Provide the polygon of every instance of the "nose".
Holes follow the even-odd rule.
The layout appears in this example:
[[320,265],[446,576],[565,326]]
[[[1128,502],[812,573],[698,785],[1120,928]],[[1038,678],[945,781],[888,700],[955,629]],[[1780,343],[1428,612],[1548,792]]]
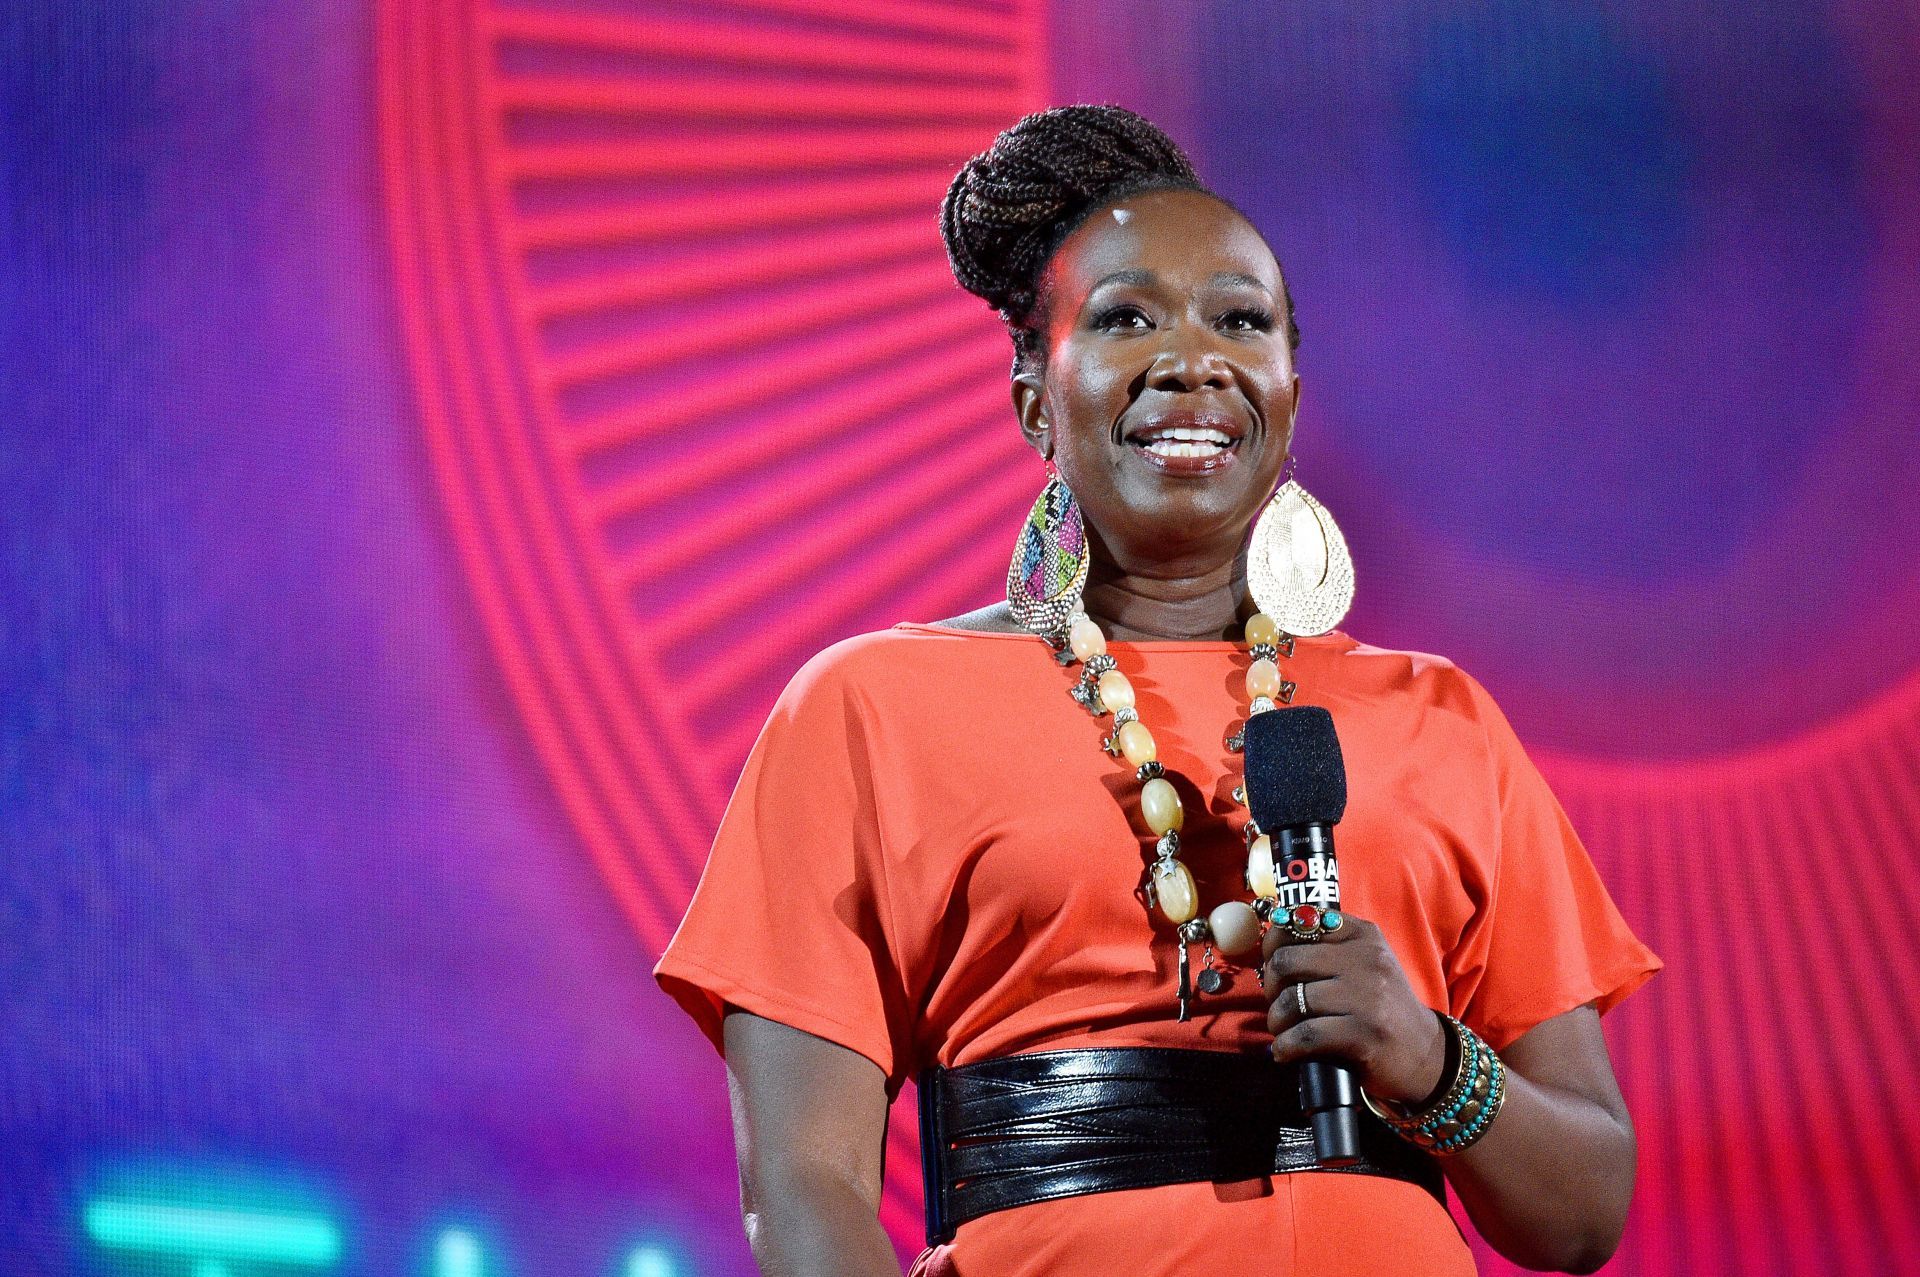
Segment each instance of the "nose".
[[1210,339],[1211,335],[1206,326],[1186,323],[1165,330],[1168,336],[1148,371],[1147,383],[1150,388],[1168,391],[1192,391],[1204,388],[1224,389],[1229,383],[1230,371],[1224,355]]

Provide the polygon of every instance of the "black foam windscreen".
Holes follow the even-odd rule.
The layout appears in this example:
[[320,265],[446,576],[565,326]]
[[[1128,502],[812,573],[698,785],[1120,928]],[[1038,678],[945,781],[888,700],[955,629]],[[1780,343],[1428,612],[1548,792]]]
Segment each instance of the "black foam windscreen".
[[1331,825],[1342,819],[1348,797],[1343,758],[1330,712],[1319,706],[1284,707],[1253,715],[1246,723],[1244,741],[1244,777],[1250,814],[1263,831],[1276,831],[1315,823]]

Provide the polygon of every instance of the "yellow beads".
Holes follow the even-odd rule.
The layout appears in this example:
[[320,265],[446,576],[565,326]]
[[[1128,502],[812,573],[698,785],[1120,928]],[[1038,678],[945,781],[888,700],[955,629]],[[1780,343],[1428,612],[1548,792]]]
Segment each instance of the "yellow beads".
[[1076,658],[1083,662],[1094,656],[1105,653],[1107,649],[1104,637],[1097,624],[1088,617],[1082,616],[1072,625],[1069,635],[1069,644]]
[[[1177,929],[1182,946],[1180,1019],[1187,1019],[1186,946],[1206,939],[1224,956],[1258,954],[1263,925],[1261,913],[1241,899],[1222,902],[1201,921],[1199,893],[1191,870],[1180,860],[1177,835],[1184,825],[1183,802],[1160,762],[1155,736],[1134,714],[1137,693],[1128,678],[1113,666],[1104,634],[1092,619],[1082,614],[1068,629],[1067,644],[1075,658],[1101,671],[1091,678],[1091,696],[1085,681],[1074,689],[1074,697],[1097,714],[1113,714],[1119,720],[1103,746],[1148,777],[1138,791],[1142,820],[1161,843],[1149,871],[1149,891],[1155,910]],[[1256,900],[1277,901],[1280,886],[1270,837],[1258,835],[1247,846],[1246,881]],[[1244,677],[1249,698],[1276,701],[1286,683],[1275,658],[1256,651]],[[1282,649],[1282,631],[1273,618],[1256,611],[1243,625],[1247,648],[1291,652],[1290,638]],[[1220,982],[1207,983],[1208,971],[1200,983],[1201,992],[1217,992]],[[1235,799],[1244,802],[1244,789],[1235,789]]]
[[1197,890],[1190,872],[1180,860],[1168,858],[1156,861],[1152,868],[1152,884],[1155,901],[1163,916],[1174,925],[1186,923],[1197,915]]
[[1249,846],[1248,861],[1246,876],[1248,888],[1258,897],[1274,898],[1278,896],[1278,884],[1270,837],[1264,834],[1255,838]]
[[1137,719],[1120,725],[1115,734],[1116,742],[1129,763],[1137,768],[1157,757],[1157,746],[1149,730]]
[[1159,776],[1147,781],[1142,788],[1140,798],[1143,817],[1154,834],[1159,835],[1179,830],[1183,823],[1183,807],[1177,792],[1169,781]]
[[1280,691],[1281,677],[1277,666],[1273,660],[1262,658],[1252,662],[1247,671],[1245,681],[1249,697],[1276,697]]
[[1125,708],[1133,708],[1135,704],[1133,688],[1125,675],[1116,670],[1110,670],[1100,676],[1096,685],[1101,705],[1110,712]]

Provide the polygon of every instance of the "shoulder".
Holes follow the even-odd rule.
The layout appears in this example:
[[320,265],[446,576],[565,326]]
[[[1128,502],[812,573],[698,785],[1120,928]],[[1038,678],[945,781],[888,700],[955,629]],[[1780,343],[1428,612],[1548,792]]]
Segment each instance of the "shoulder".
[[[793,676],[786,696],[855,692],[874,700],[922,688],[944,674],[976,675],[1009,662],[1032,657],[1025,646],[1047,647],[1044,640],[1023,632],[1011,633],[982,625],[966,625],[959,619],[928,624],[903,622],[889,628],[855,634],[833,642],[807,659]],[[957,633],[953,630],[974,630],[977,634]],[[999,636],[1000,642],[978,636]]]
[[1363,641],[1337,629],[1326,636],[1306,641],[1324,645],[1345,678],[1355,678],[1370,682],[1389,680],[1398,685],[1416,686],[1436,692],[1452,689],[1479,688],[1479,684],[1454,660],[1446,656],[1422,650],[1388,648]]
[[1427,651],[1384,647],[1357,640],[1339,630],[1312,642],[1323,643],[1337,683],[1360,698],[1381,706],[1413,710],[1430,719],[1435,711],[1478,733],[1506,727],[1505,717],[1486,687],[1452,658]]
[[789,684],[787,695],[807,694],[859,685],[881,674],[912,645],[912,632],[894,628],[855,634],[836,640],[807,658],[794,674]]

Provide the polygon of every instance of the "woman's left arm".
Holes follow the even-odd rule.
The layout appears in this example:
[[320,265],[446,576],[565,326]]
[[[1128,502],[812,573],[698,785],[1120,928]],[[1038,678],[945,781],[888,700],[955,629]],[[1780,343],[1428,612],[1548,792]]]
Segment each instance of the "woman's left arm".
[[1592,1272],[1611,1258],[1621,1239],[1635,1178],[1636,1140],[1611,1067],[1596,1011],[1590,1003],[1549,1019],[1526,1032],[1500,1054],[1506,1068],[1506,1099],[1483,1138],[1442,1165],[1474,1224],[1491,1245],[1516,1263],[1580,1273]]
[[[1500,1254],[1528,1268],[1587,1273],[1607,1262],[1620,1242],[1635,1175],[1635,1138],[1592,1004],[1550,1018],[1529,1030],[1500,1053],[1506,1068],[1506,1100],[1484,1135],[1467,1149],[1439,1161],[1476,1227]],[[1340,1057],[1354,1067],[1358,1084],[1375,1097],[1415,1107],[1436,1089],[1445,1064],[1445,1033],[1436,1014],[1420,1002],[1377,926],[1347,913],[1345,926],[1312,942],[1293,941],[1278,927],[1268,929],[1262,973],[1276,1060],[1286,1064],[1320,1054]],[[1301,1016],[1295,986],[1303,983],[1309,1015]]]

